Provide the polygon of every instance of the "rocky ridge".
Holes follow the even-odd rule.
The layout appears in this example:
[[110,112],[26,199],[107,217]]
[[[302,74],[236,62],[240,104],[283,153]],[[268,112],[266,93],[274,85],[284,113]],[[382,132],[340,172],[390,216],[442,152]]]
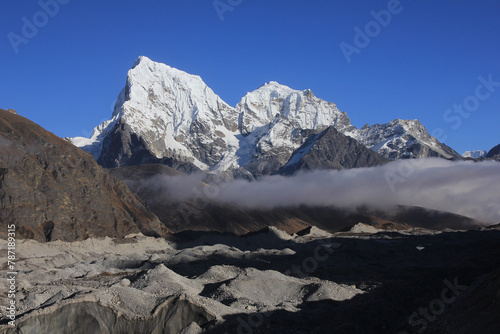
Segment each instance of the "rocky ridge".
[[112,237],[122,237],[128,234],[141,232],[148,235],[164,236],[169,230],[149,211],[141,203],[122,181],[107,174],[90,155],[49,132],[25,118],[9,111],[0,109],[0,222],[3,227],[0,236],[6,237],[7,225],[14,224],[19,237],[30,238],[41,241],[62,240],[70,241],[105,235]]
[[488,152],[485,156],[485,158],[494,160],[499,161],[500,161],[500,145],[497,145]]

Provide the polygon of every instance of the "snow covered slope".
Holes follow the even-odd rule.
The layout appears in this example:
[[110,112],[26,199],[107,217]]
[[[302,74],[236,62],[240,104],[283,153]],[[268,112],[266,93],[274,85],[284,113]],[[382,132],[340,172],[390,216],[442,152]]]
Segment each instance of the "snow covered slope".
[[439,157],[450,159],[461,159],[461,156],[451,148],[441,143],[435,138],[430,135],[422,124],[417,120],[405,120],[397,119],[388,123],[382,124],[376,124],[371,126],[365,125],[356,132],[350,135],[361,143],[383,156],[391,160],[406,158]]
[[199,76],[191,75],[163,64],[154,62],[145,57],[140,57],[129,72],[126,86],[119,97],[111,120],[96,127],[90,139],[74,138],[69,141],[91,152],[104,167],[115,167],[127,164],[132,152],[127,152],[128,147],[134,140],[138,140],[150,154],[145,160],[173,158],[188,162],[201,169],[205,170],[219,161],[228,150],[239,144],[234,135],[237,128],[237,115],[234,109],[227,104],[208,87]]
[[151,163],[160,163],[185,171],[227,172],[241,175],[249,172],[254,176],[266,175],[275,173],[288,162],[294,151],[298,149],[311,134],[316,134],[331,126],[341,133],[356,139],[363,144],[390,159],[426,156],[440,156],[451,158],[458,154],[433,138],[418,121],[406,121],[398,120],[382,125],[366,126],[358,130],[351,123],[346,113],[339,110],[335,104],[318,98],[309,90],[295,90],[272,81],[245,95],[235,108],[228,105],[207,86],[199,76],[189,74],[141,56],[128,73],[126,85],[119,95],[111,119],[96,127],[90,138],[67,138],[71,142],[92,154],[103,167],[113,167]]
[[475,159],[484,157],[488,152],[483,150],[477,150],[473,151],[467,151],[462,154],[462,157],[465,158],[473,158]]
[[275,82],[270,82],[245,95],[236,107],[239,114],[239,129],[242,136],[247,137],[252,144],[253,150],[250,161],[244,165],[255,176],[275,173],[289,160],[295,150],[303,144],[310,132],[304,130],[312,130],[319,132],[331,126],[344,133],[356,131],[346,113],[339,111],[335,104],[319,99],[310,90],[298,91]]
[[337,106],[333,103],[322,100],[314,96],[311,90],[298,91],[273,81],[262,86],[256,90],[245,95],[236,107],[237,111],[240,113],[239,124],[240,131],[243,135],[247,135],[259,128],[270,123],[279,115],[293,123],[298,127],[302,129],[313,129],[324,128],[332,125],[338,130],[344,132],[354,129],[347,114],[338,110]]

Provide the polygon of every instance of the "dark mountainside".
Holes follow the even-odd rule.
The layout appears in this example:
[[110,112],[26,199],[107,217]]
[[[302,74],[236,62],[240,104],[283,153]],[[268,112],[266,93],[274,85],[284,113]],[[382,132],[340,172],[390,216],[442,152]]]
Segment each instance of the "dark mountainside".
[[491,159],[495,160],[500,161],[500,145],[497,145],[489,151],[485,157]]
[[148,235],[166,236],[168,230],[155,215],[146,209],[124,183],[117,179],[109,176],[95,161],[91,155],[49,132],[27,119],[8,111],[0,109],[0,219],[2,228],[0,235],[5,238],[8,224],[16,224],[17,231],[22,237],[45,241],[60,240],[69,241],[106,236],[120,238],[132,233],[141,232]]
[[381,156],[352,138],[346,136],[339,132],[333,127],[329,127],[318,134],[310,135],[306,140],[303,145],[296,150],[290,159],[288,163],[279,170],[278,174],[288,175],[293,174],[300,170],[325,169],[345,169],[378,166],[390,161]]
[[179,156],[172,155],[159,159],[149,150],[145,139],[132,132],[128,124],[124,122],[119,121],[103,142],[103,147],[102,152],[97,161],[103,168],[111,168],[123,166],[132,166],[146,164],[152,164],[159,163],[173,168],[183,172],[200,172],[200,169],[189,161]]

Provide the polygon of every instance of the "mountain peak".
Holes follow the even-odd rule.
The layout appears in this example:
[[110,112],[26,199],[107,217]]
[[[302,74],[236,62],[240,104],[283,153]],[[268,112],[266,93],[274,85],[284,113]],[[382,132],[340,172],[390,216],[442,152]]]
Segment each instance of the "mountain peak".
[[247,135],[266,124],[269,124],[278,114],[303,129],[310,129],[325,128],[332,125],[340,131],[345,131],[352,128],[350,121],[346,114],[338,110],[335,104],[320,99],[314,96],[311,90],[307,89],[302,91],[293,89],[285,85],[280,84],[275,81],[271,81],[255,90],[246,94],[236,107],[240,114],[240,130],[243,135]]
[[261,90],[266,90],[276,92],[280,92],[286,94],[299,93],[297,94],[302,93],[306,96],[311,97],[315,97],[311,89],[306,89],[302,91],[300,90],[294,89],[286,85],[281,84],[275,81],[271,81],[262,85],[256,90],[254,92]]
[[156,62],[145,56],[139,56],[130,69],[128,75],[129,79],[132,76],[141,76],[145,79],[160,81],[166,77],[173,77],[178,82],[191,80],[197,82],[199,85],[201,81],[202,86],[206,86],[200,76],[191,74],[160,62]]
[[352,136],[365,145],[383,156],[392,160],[403,158],[414,158],[430,156],[443,157],[447,159],[453,159],[460,158],[459,154],[445,145],[439,142],[436,138],[432,137],[418,119],[407,120],[398,118],[388,123],[369,126],[365,125]]
[[465,158],[471,158],[475,159],[484,157],[487,153],[485,150],[476,150],[472,151],[467,151],[462,154],[462,157]]
[[266,86],[268,85],[281,86],[285,86],[283,85],[282,85],[275,81],[270,81],[270,82],[265,84]]
[[153,62],[150,58],[140,55],[137,59],[133,64],[132,67],[132,69],[136,67],[137,66],[142,63],[142,64],[147,63]]
[[119,96],[111,119],[96,127],[91,138],[74,137],[69,141],[93,154],[101,165],[109,167],[149,163],[161,163],[188,171],[200,170],[217,172],[234,171],[242,167],[256,176],[277,171],[290,157],[293,151],[302,145],[308,134],[322,131],[329,127],[356,139],[366,146],[390,159],[436,155],[452,158],[459,155],[430,137],[425,128],[418,120],[395,119],[389,123],[366,126],[358,130],[351,123],[346,113],[339,110],[335,104],[316,97],[310,89],[296,90],[272,80],[244,96],[235,108],[228,105],[208,87],[200,77],[152,60],[145,56],[140,56],[129,71],[126,84]]
[[293,92],[298,90],[293,89],[288,86],[281,84],[275,81],[271,81],[266,83],[265,83],[262,85],[256,90],[253,92],[261,90],[273,91],[277,90],[288,91]]

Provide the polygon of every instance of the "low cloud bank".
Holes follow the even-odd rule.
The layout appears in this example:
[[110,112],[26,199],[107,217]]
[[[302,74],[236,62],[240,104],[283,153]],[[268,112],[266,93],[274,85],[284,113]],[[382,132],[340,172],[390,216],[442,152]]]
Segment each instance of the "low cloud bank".
[[253,183],[240,180],[227,183],[219,183],[202,189],[193,185],[198,181],[197,177],[172,177],[164,184],[170,196],[185,199],[190,196],[225,203],[230,203],[245,207],[266,209],[304,205],[318,206],[329,205],[348,208],[366,205],[376,209],[382,209],[397,205],[418,206],[460,214],[491,224],[500,223],[500,162],[485,162],[475,163],[467,161],[454,162],[433,158],[429,159],[401,160],[378,167],[335,171],[329,170],[307,172],[290,177],[278,176],[266,176]]

